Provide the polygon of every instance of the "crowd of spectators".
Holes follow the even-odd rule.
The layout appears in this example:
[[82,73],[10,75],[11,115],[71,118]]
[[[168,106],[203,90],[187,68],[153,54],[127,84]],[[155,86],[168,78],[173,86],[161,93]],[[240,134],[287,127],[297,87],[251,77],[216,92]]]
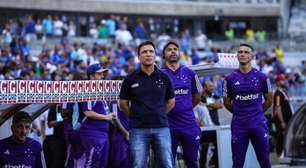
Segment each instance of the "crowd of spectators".
[[[71,80],[73,73],[84,72],[89,65],[96,63],[100,63],[106,68],[110,69],[108,79],[118,76],[125,76],[133,71],[138,67],[139,63],[136,52],[136,47],[142,40],[149,39],[154,41],[157,47],[157,57],[156,61],[157,65],[162,66],[163,60],[161,54],[162,47],[168,40],[174,38],[179,41],[181,48],[181,63],[187,65],[193,65],[201,63],[210,63],[218,61],[216,54],[220,52],[225,52],[229,53],[234,52],[235,46],[230,46],[226,48],[220,48],[213,46],[211,42],[201,30],[196,31],[193,33],[188,29],[179,30],[179,21],[175,19],[162,24],[158,19],[149,19],[145,22],[139,19],[132,25],[132,21],[127,17],[117,16],[113,15],[99,19],[93,17],[89,17],[89,26],[82,28],[84,20],[80,19],[81,29],[77,34],[76,25],[69,17],[63,16],[54,16],[48,15],[43,18],[27,16],[18,20],[9,20],[6,25],[2,27],[2,35],[0,49],[0,80],[22,79],[27,80],[51,80],[51,76],[55,73],[61,74],[64,80]],[[277,74],[286,74],[289,88],[291,93],[303,95],[306,91],[305,77],[306,75],[306,65],[305,61],[301,62],[301,67],[285,67],[283,63],[285,54],[280,45],[271,51],[264,48],[257,48],[255,53],[258,66],[261,71],[268,75],[273,85]],[[92,37],[92,43],[72,42],[71,38],[75,36],[83,36],[83,35]],[[33,54],[30,44],[38,40],[42,41],[39,51]],[[61,42],[53,46],[48,43],[49,38],[60,37]],[[217,77],[211,77],[213,80]],[[214,84],[219,85],[217,81]]]

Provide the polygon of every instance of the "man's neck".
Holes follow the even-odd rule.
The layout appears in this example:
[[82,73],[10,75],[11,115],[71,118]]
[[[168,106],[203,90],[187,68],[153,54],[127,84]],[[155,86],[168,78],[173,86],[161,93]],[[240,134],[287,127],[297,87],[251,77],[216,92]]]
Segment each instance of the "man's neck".
[[13,136],[12,135],[11,139],[14,143],[19,144],[21,144],[25,142],[26,141],[21,141],[17,138]]
[[239,68],[242,73],[246,74],[252,70],[252,68],[251,64],[248,64],[244,65],[239,65]]
[[177,62],[166,62],[166,66],[173,71],[176,71],[180,66],[181,65]]
[[147,66],[143,65],[140,66],[142,67],[140,67],[142,71],[148,75],[151,75],[154,71],[154,67],[155,69],[154,65]]
[[204,91],[203,94],[205,96],[211,96],[212,94],[212,92],[206,91]]
[[278,89],[282,90],[286,90],[286,88],[282,86],[277,86]]

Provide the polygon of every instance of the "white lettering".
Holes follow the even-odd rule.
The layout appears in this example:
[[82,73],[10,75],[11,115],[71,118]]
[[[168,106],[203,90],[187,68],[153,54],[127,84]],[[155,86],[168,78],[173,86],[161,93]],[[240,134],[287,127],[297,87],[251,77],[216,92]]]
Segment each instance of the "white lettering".
[[174,95],[187,95],[188,93],[188,89],[176,89],[174,93],[176,94]]
[[32,168],[32,166],[27,166],[23,164],[21,165],[13,165],[7,164],[2,167],[4,168]]
[[250,94],[245,96],[237,95],[236,95],[235,99],[238,100],[243,100],[241,101],[249,100],[253,100],[258,99],[259,95],[260,94]]

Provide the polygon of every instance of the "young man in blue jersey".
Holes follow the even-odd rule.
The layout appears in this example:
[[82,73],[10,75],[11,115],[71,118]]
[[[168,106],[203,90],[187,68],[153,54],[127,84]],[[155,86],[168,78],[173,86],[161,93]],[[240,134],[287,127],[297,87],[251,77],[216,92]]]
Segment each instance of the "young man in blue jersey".
[[[84,112],[85,116],[82,123],[80,130],[80,134],[81,140],[85,149],[85,165],[82,167],[91,167],[104,168],[107,166],[109,147],[109,140],[108,136],[109,124],[115,117],[114,113],[109,114],[108,105],[104,100],[99,100],[97,101],[91,101],[82,103],[82,109]],[[101,80],[105,78],[103,73],[107,70],[102,68],[100,64],[94,64],[89,66],[87,70],[87,74],[90,80]]]
[[197,105],[200,101],[200,94],[202,90],[202,86],[197,76],[194,71],[187,67],[179,63],[180,59],[179,46],[175,41],[170,41],[163,47],[163,56],[165,60],[165,67],[161,70],[169,76],[172,82],[174,87],[175,97],[175,105],[173,109],[168,113],[168,117],[171,134],[172,144],[172,153],[175,160],[177,148],[178,148],[179,143],[182,147],[183,151],[183,157],[186,164],[188,168],[194,168],[198,167],[198,152],[199,148],[201,131],[198,125],[193,111],[193,107]]
[[42,147],[39,142],[38,142],[33,139],[27,137],[31,129],[31,122],[32,122],[31,118],[28,113],[22,112],[18,112],[13,118],[13,122],[11,127],[12,131],[12,136],[4,139],[0,140],[0,168],[13,167],[22,167],[41,168],[45,167],[45,164],[42,152]]
[[233,115],[231,126],[232,138],[231,136],[232,152],[233,168],[242,168],[244,164],[246,154],[249,143],[250,140],[256,153],[257,159],[262,168],[270,168],[271,166],[269,158],[269,140],[268,129],[264,113],[272,104],[272,94],[270,82],[266,75],[254,68],[252,66],[251,62],[253,58],[253,47],[247,44],[240,44],[237,55],[239,63],[239,68],[226,77],[224,81],[223,93],[224,103],[225,106]]

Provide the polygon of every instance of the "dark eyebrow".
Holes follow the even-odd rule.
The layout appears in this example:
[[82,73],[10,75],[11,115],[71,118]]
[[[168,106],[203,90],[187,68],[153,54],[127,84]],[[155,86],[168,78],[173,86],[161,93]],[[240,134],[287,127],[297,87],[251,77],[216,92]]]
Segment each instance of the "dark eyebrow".
[[252,52],[253,51],[243,50],[238,50],[238,53],[247,53],[248,54]]
[[154,52],[154,50],[152,49],[148,49],[146,50],[142,50],[141,53],[143,53],[149,51]]
[[167,47],[167,50],[172,49],[178,49],[178,47]]

